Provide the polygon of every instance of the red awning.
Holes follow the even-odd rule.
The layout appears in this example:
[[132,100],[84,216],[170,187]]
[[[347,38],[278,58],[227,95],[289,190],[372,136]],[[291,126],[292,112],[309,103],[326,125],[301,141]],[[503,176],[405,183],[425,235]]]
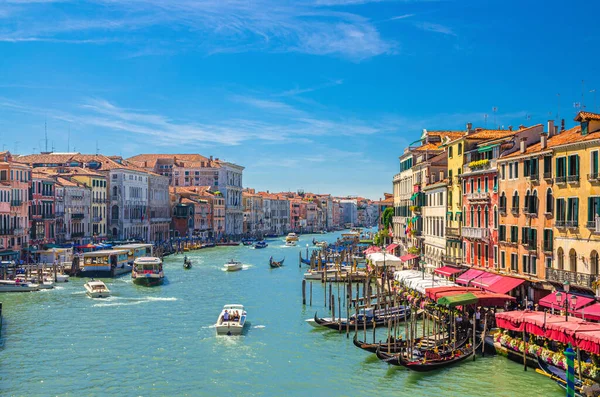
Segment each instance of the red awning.
[[503,294],[493,293],[482,291],[476,291],[471,293],[479,299],[478,304],[479,306],[488,307],[500,307],[504,306],[507,301],[516,301],[516,298]]
[[437,268],[433,271],[436,273],[445,276],[451,276],[462,271],[463,270],[452,267],[448,266],[442,266],[444,267]]
[[398,247],[398,244],[393,243],[391,244],[386,247],[386,251],[389,253],[393,253],[394,249]]
[[373,253],[380,252],[381,250],[381,248],[376,246],[369,246],[364,252],[365,256],[366,255]]
[[501,278],[486,288],[486,290],[497,293],[505,294],[524,283],[526,280],[510,277],[501,276]]
[[539,301],[539,305],[557,310],[560,310],[564,308],[564,303],[565,295],[569,302],[569,312],[575,313],[581,308],[595,302],[595,298],[577,295],[576,304],[574,310],[572,310],[571,299],[572,294],[566,294],[563,292],[561,292],[562,298],[561,305],[559,305],[556,299],[556,293],[552,293],[543,298]]
[[487,289],[493,284],[501,279],[501,277],[502,276],[491,273],[485,272],[480,275],[481,276],[476,277],[471,280],[470,285],[471,285]]
[[419,256],[414,254],[406,254],[408,255],[401,256],[399,259],[404,262],[410,260],[414,259],[419,258]]
[[473,269],[469,269],[459,277],[456,279],[456,283],[461,284],[467,285],[473,279],[479,276],[485,272],[479,270]]
[[440,287],[426,288],[426,296],[432,300],[436,300],[444,296],[449,296],[461,294],[468,292],[479,291],[479,289],[474,287],[449,286],[442,286]]
[[584,308],[580,311],[583,315],[585,320],[589,320],[600,321],[600,303],[595,303],[591,305]]

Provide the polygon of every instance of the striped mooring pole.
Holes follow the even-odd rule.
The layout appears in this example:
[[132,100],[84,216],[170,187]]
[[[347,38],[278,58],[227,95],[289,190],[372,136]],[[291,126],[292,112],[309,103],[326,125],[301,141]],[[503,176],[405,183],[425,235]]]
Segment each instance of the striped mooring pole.
[[567,348],[564,353],[567,363],[567,378],[566,397],[575,397],[574,366],[574,361],[575,353],[572,348],[570,344]]

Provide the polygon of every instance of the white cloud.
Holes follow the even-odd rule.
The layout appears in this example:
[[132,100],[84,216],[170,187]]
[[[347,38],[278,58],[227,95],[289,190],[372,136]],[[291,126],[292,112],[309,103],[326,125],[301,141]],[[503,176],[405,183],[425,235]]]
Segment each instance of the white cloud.
[[457,36],[455,32],[450,28],[444,25],[439,24],[435,23],[425,22],[419,22],[421,23],[416,23],[415,26],[423,30],[436,33],[453,36]]

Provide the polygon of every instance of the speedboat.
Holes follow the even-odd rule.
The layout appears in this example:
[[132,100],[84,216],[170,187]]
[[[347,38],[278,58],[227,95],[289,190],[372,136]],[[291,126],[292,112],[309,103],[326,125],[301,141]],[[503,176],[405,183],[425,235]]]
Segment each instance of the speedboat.
[[242,263],[238,261],[232,259],[224,265],[225,270],[228,271],[238,271],[242,269]]
[[263,241],[259,241],[254,244],[254,248],[257,249],[266,248],[268,245],[264,240]]
[[20,279],[15,280],[0,280],[0,292],[24,292],[37,291],[40,289],[38,284],[30,283]]
[[289,233],[286,237],[286,242],[291,241],[296,241],[296,243],[299,239],[298,237],[295,233],[291,232],[293,233]]
[[297,241],[293,240],[287,240],[285,243],[286,246],[297,246]]
[[215,327],[218,335],[241,335],[246,321],[247,314],[242,304],[229,304],[224,306],[216,322]]
[[164,276],[162,262],[160,258],[152,257],[139,257],[134,260],[134,265],[131,276],[134,284],[148,286],[153,286],[162,284],[164,280]]
[[84,284],[87,295],[93,298],[105,298],[110,296],[111,292],[103,282],[99,280],[93,279]]

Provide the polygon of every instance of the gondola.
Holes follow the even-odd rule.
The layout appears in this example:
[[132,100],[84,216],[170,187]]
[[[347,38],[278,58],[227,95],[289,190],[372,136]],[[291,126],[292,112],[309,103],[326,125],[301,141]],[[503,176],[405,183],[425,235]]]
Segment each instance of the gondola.
[[254,246],[255,249],[260,249],[265,248],[269,245],[263,240],[255,243]]
[[271,268],[278,268],[282,266],[284,262],[285,258],[284,258],[280,261],[274,261],[272,255],[269,260],[269,264]]
[[[394,342],[393,338],[388,338],[388,341],[384,343],[370,343],[358,340],[357,335],[355,335],[353,339],[353,344],[357,347],[361,349],[375,354],[379,347],[383,351],[391,353],[399,353],[407,348],[407,340],[402,339],[398,339]],[[420,339],[416,339],[414,343],[418,343]]]
[[308,259],[301,258],[301,260],[300,258],[301,263],[308,265],[312,264],[310,263],[312,262]]
[[[567,375],[565,370],[559,368],[554,366],[547,363],[542,359],[538,355],[537,359],[538,365],[540,368],[539,372],[548,377],[556,381],[558,385],[562,387],[566,387],[567,380]],[[576,395],[580,395],[581,389],[583,385],[581,380],[576,377],[574,379],[575,383],[575,387]]]
[[402,306],[394,308],[384,309],[376,311],[368,308],[365,316],[365,312],[359,313],[358,319],[354,316],[350,317],[350,322],[346,318],[336,319],[334,320],[330,318],[319,318],[316,312],[311,322],[315,325],[326,327],[335,330],[346,327],[347,323],[351,327],[357,326],[360,328],[365,326],[372,328],[374,324],[376,328],[387,325],[388,321],[396,320],[401,321],[410,318],[410,310],[406,309]]
[[[466,345],[470,338],[468,336],[456,343],[455,347],[453,343],[440,345],[431,348],[421,349],[417,348],[413,351],[414,355],[421,359],[435,356],[440,357],[446,357],[456,350],[460,349]],[[406,362],[410,361],[399,353],[392,353],[388,354],[382,346],[381,348],[376,349],[377,358],[389,364],[397,366],[405,366]],[[403,353],[407,353],[405,349]],[[410,358],[413,362],[414,359]]]
[[378,358],[390,364],[403,366],[411,370],[418,372],[428,372],[451,366],[472,357],[481,346],[482,340],[481,339],[473,350],[473,346],[466,343],[462,346],[447,352],[434,353],[432,350],[428,350],[423,353],[423,357],[411,360],[403,358],[401,355],[390,355],[378,349],[376,353]]
[[184,269],[191,269],[192,267],[192,263],[190,259],[186,256],[185,255],[183,265]]

